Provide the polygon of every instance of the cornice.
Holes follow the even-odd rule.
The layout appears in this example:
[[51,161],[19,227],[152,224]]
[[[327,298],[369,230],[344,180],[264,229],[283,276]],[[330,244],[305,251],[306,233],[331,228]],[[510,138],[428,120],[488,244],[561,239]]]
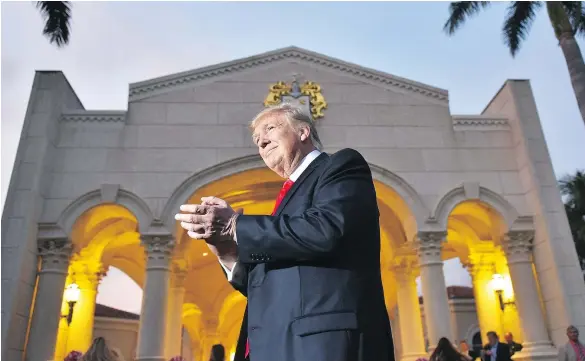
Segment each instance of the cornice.
[[145,98],[160,90],[172,88],[176,86],[194,83],[204,80],[253,68],[289,59],[293,59],[344,73],[370,83],[376,83],[385,87],[416,93],[443,103],[448,103],[448,92],[445,90],[381,72],[303,49],[295,47],[289,47],[250,57],[218,64],[136,83],[130,84],[129,91],[129,100],[131,101]]
[[508,119],[504,117],[500,117],[477,115],[452,115],[452,123],[455,130],[498,130],[509,129],[509,124]]
[[79,111],[63,113],[61,117],[61,122],[76,123],[80,122],[84,123],[86,122],[99,123],[125,123],[126,111],[115,111],[95,110],[87,111]]

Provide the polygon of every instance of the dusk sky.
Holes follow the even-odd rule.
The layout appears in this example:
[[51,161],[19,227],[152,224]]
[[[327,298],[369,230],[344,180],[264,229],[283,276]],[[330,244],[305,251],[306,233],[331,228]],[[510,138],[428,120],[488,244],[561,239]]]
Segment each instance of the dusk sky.
[[[282,3],[92,2],[74,3],[71,43],[59,50],[42,36],[43,20],[32,2],[2,2],[2,61],[1,139],[2,149],[1,203],[3,207],[35,70],[62,70],[87,109],[127,109],[128,87],[130,83],[244,57],[292,45],[448,90],[452,114],[479,114],[507,79],[530,79],[557,178],[585,167],[585,127],[579,113],[562,53],[553,34],[545,9],[541,9],[528,38],[514,60],[501,40],[501,28],[507,3],[498,3],[470,21],[452,38],[441,31],[448,14],[448,3]],[[100,287],[98,302],[135,312],[140,308],[141,290],[119,271],[113,269]],[[445,266],[448,284],[469,284],[469,277],[457,262],[448,262]],[[122,298],[115,289],[120,287],[126,290]]]

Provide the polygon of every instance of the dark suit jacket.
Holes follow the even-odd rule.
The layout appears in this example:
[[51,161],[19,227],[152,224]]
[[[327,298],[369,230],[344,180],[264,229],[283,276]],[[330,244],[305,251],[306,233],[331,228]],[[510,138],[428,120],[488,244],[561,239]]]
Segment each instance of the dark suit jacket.
[[367,163],[356,150],[344,149],[330,156],[323,153],[310,164],[286,195],[274,216],[239,216],[236,226],[239,260],[233,271],[232,286],[247,297],[248,303],[236,352],[235,361],[244,360],[245,340],[249,337],[251,361],[347,361],[394,360],[394,351],[389,320],[385,305],[380,269],[380,243],[379,214],[371,172]]
[[[510,347],[505,343],[499,342],[498,345],[496,355],[496,361],[511,361],[511,354]],[[483,355],[482,359],[484,360],[482,361],[491,361],[491,357],[486,355]],[[485,345],[483,350],[488,350],[491,348],[489,345]]]

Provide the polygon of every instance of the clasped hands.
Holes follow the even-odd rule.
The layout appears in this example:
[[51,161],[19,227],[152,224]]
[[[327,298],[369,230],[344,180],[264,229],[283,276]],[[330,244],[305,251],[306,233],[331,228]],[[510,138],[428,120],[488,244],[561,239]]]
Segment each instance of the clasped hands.
[[182,213],[175,214],[175,219],[180,222],[181,227],[185,229],[191,238],[199,240],[204,240],[208,245],[211,251],[224,262],[232,263],[237,260],[237,245],[235,241],[235,225],[238,216],[244,212],[240,209],[235,212],[230,205],[225,201],[216,197],[201,197],[202,203],[198,205],[194,204],[189,204],[181,205],[180,210]]

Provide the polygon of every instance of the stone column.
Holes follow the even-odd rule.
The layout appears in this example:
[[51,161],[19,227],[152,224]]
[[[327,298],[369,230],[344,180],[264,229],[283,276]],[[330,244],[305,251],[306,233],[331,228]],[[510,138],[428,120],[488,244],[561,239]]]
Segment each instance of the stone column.
[[[203,326],[204,330],[202,340],[200,340],[200,360],[209,360],[211,353],[211,349],[213,345],[220,343],[220,336],[217,330],[218,324],[218,320],[214,318],[210,317],[203,320]],[[228,353],[226,349],[226,354]]]
[[41,258],[41,266],[39,274],[34,307],[26,350],[25,361],[45,361],[53,359],[59,323],[61,316],[60,312],[69,262],[72,246],[66,238],[39,241],[39,254]]
[[414,268],[416,264],[416,260],[406,260],[397,264],[393,268],[397,283],[397,301],[400,324],[399,330],[400,334],[402,356],[400,361],[413,361],[419,358],[426,357],[423,327],[416,284],[416,276],[414,272]]
[[146,275],[143,290],[143,294],[136,359],[139,361],[163,361],[165,358],[165,342],[166,320],[170,272],[170,267],[171,255],[174,244],[171,236],[142,236],[142,244],[145,249],[146,257]]
[[166,344],[166,358],[169,359],[175,356],[181,355],[182,338],[183,324],[182,320],[184,296],[185,293],[184,282],[186,275],[186,271],[185,267],[175,262],[172,265],[172,272],[171,276],[167,311]]
[[79,300],[75,305],[73,310],[72,321],[69,327],[67,342],[66,354],[74,350],[84,353],[91,345],[93,340],[93,330],[97,291],[99,284],[102,278],[106,273],[101,263],[93,259],[82,259],[74,257],[71,263],[71,281],[79,286],[80,294]]
[[524,337],[523,350],[514,356],[514,360],[556,360],[557,352],[549,338],[540,302],[540,298],[533,272],[532,259],[532,240],[535,234],[531,231],[512,231],[505,235],[503,244],[506,255],[516,303]]
[[501,319],[501,311],[499,307],[499,302],[496,294],[491,285],[492,280],[495,269],[495,266],[492,254],[478,253],[472,253],[469,258],[469,262],[465,266],[471,275],[478,319],[481,332],[482,341],[484,345],[488,342],[486,334],[490,331],[494,331],[499,335],[503,335]]
[[418,232],[418,247],[417,251],[419,260],[423,298],[423,303],[429,343],[429,349],[433,350],[441,337],[447,337],[452,342],[454,341],[450,317],[450,311],[449,307],[443,268],[443,263],[441,255],[441,248],[446,236],[446,232]]

